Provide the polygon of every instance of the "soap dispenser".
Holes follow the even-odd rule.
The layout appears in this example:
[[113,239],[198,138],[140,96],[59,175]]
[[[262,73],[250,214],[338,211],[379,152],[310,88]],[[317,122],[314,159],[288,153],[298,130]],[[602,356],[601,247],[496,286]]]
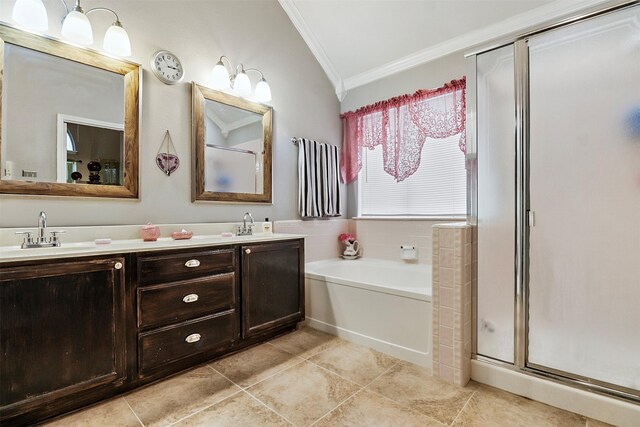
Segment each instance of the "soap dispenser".
[[262,232],[265,233],[271,233],[273,232],[272,227],[272,222],[269,221],[269,218],[265,218],[265,222],[263,222],[262,227]]

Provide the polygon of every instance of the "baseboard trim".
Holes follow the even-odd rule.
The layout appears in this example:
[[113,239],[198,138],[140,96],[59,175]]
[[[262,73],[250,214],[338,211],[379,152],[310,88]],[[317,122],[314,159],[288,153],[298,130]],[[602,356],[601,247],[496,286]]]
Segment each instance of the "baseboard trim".
[[471,378],[476,381],[482,383],[559,408],[586,416],[607,423],[622,427],[637,427],[640,423],[640,406],[561,384],[556,382],[543,379],[521,373],[486,362],[477,360],[471,360]]
[[304,323],[311,327],[345,339],[354,343],[364,345],[391,356],[422,366],[427,368],[431,368],[432,364],[431,354],[418,351],[381,340],[349,330],[311,318],[307,317]]

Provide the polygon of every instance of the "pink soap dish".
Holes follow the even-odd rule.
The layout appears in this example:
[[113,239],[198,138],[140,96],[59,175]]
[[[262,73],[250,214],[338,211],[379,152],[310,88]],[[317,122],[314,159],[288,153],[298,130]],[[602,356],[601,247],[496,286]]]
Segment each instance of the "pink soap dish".
[[193,232],[189,231],[182,229],[184,230],[172,232],[171,235],[172,239],[177,240],[185,240],[189,239],[193,236]]

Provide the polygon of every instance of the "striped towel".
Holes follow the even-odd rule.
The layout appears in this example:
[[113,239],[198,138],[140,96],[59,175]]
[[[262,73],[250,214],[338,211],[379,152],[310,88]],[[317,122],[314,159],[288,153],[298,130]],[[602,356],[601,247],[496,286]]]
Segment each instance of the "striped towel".
[[298,160],[299,194],[299,213],[302,218],[341,216],[338,151],[337,147],[303,138],[298,138],[299,151]]

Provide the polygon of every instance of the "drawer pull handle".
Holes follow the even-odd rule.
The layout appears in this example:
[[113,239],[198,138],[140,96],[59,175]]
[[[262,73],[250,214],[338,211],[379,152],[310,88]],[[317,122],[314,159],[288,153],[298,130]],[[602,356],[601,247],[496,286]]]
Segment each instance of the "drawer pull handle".
[[199,297],[197,294],[190,294],[183,297],[183,302],[188,303],[190,303],[198,301]]
[[114,264],[114,268],[118,270],[122,269],[123,265],[121,262],[117,262]]
[[251,252],[251,249],[245,249],[245,253],[248,254],[252,253]]
[[189,335],[185,338],[185,342],[189,343],[193,343],[197,342],[201,339],[201,335],[197,333]]
[[185,264],[186,267],[191,268],[197,267],[200,266],[200,261],[196,259],[191,259],[193,260],[188,260]]

